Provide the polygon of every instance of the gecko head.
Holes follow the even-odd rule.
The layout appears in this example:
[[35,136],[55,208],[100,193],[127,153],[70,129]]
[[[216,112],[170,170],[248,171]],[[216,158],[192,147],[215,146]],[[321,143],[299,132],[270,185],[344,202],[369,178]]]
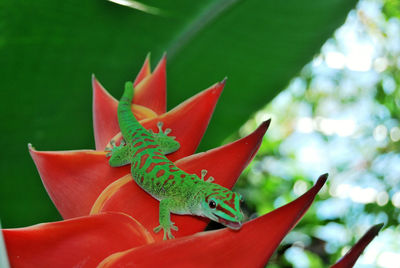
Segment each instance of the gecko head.
[[242,224],[243,218],[243,214],[240,207],[240,204],[243,200],[241,195],[237,193],[231,191],[225,188],[212,184],[216,186],[206,193],[202,202],[202,209],[203,215],[226,226],[227,227],[235,230],[240,229]]

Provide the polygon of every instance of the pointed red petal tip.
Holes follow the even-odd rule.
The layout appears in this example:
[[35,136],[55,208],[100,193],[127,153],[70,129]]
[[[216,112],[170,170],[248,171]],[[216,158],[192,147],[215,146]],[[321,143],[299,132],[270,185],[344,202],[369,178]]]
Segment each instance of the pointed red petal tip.
[[136,89],[133,99],[133,103],[141,105],[151,109],[158,114],[162,114],[166,112],[166,58],[165,54],[158,64],[153,72],[145,77],[140,83],[139,82],[135,88]]
[[[295,225],[309,207],[326,179],[326,174],[324,174],[313,187],[300,197],[286,205],[258,218],[245,223],[240,230],[236,231],[226,228],[215,231],[205,232],[168,241],[161,243],[155,243],[109,256],[99,264],[98,268],[123,267],[135,264],[139,267],[159,267],[163,266],[167,267],[171,266],[178,267],[264,267],[279,244],[286,235]],[[157,258],[153,258],[155,253],[157,253]]]
[[270,125],[271,121],[271,119],[269,119],[265,121],[260,125],[264,126],[262,127],[268,129]]
[[89,150],[49,152],[51,151],[36,151],[32,145],[28,144],[29,151],[45,187],[54,204],[64,219],[88,215],[92,208],[92,206],[97,199],[100,193],[110,184],[121,177],[129,173],[129,166],[116,168],[110,167],[104,152]]
[[150,63],[150,52],[149,52],[146,57],[144,63],[137,76],[134,82],[134,87],[135,87],[144,79],[151,74]]
[[103,150],[111,138],[115,136],[119,131],[119,127],[117,117],[117,111],[118,101],[108,93],[105,89],[95,77],[96,76],[92,75],[93,99],[93,124],[96,150]]
[[342,268],[353,267],[357,260],[364,250],[368,245],[377,235],[384,225],[385,224],[381,223],[371,227],[355,245],[337,262],[337,263],[330,267],[333,268]]
[[223,86],[225,85],[228,78],[227,77],[223,77],[225,78],[220,82],[218,83]]
[[154,242],[149,232],[138,222],[134,219],[126,215],[118,213],[108,213],[87,217],[75,218],[70,220],[41,224],[29,227],[3,230],[4,238],[10,261],[11,267],[96,267],[98,263],[111,254],[146,244]]
[[329,174],[327,173],[326,173],[322,175],[318,178],[316,183],[314,187],[317,187],[322,188],[323,184],[324,185],[328,178]]

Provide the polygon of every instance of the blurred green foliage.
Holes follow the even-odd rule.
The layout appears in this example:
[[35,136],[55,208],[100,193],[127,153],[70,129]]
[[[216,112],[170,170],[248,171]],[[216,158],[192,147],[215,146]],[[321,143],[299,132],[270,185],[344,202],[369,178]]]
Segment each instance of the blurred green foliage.
[[[397,240],[400,236],[400,198],[400,178],[399,174],[400,154],[400,41],[399,1],[380,1],[362,0],[347,21],[323,47],[320,55],[316,56],[301,72],[281,94],[243,126],[239,135],[230,137],[234,139],[248,134],[263,120],[272,115],[272,124],[255,159],[242,176],[235,188],[245,196],[247,214],[253,217],[266,213],[292,200],[311,187],[317,176],[325,171],[330,173],[328,184],[321,191],[313,205],[301,221],[283,242],[268,267],[325,267],[336,262],[370,225],[384,221],[386,230],[380,236],[379,246],[371,250],[376,257],[370,267],[397,267],[383,265],[379,258],[384,251],[398,253],[400,245]],[[353,66],[350,58],[348,43],[351,38],[357,39],[359,49],[367,47],[357,60],[363,64]],[[336,128],[335,122],[344,123]],[[368,55],[369,48],[374,48]],[[393,263],[393,259],[385,263]]]

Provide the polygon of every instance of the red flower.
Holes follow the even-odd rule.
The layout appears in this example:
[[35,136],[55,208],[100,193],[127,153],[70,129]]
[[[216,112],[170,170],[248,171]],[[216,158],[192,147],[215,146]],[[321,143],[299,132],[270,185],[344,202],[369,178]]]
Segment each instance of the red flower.
[[[290,203],[263,216],[245,223],[239,231],[224,229],[202,233],[209,219],[192,216],[171,215],[179,229],[174,240],[162,241],[163,233],[155,234],[152,230],[158,223],[158,202],[135,184],[130,175],[130,167],[111,168],[103,151],[111,139],[118,140],[120,136],[116,113],[118,102],[108,94],[98,81],[93,77],[93,112],[96,150],[87,150],[56,152],[39,152],[29,145],[29,150],[48,193],[65,221],[17,229],[3,230],[10,260],[12,267],[119,267],[131,265],[137,267],[205,267],[262,267],[269,259],[280,242],[302,217],[327,179],[327,175],[322,175],[314,186],[302,196]],[[189,173],[200,175],[202,169],[208,170],[207,174],[215,178],[216,183],[231,189],[241,173],[254,156],[270,123],[265,121],[251,135],[234,142],[203,153],[194,154],[206,129],[217,101],[225,84],[225,79],[184,102],[166,113],[166,59],[164,56],[152,74],[150,70],[148,56],[134,83],[136,88],[132,111],[144,127],[157,131],[157,122],[162,121],[165,128],[171,128],[182,148],[167,157],[179,167]],[[361,252],[348,253],[357,257]]]

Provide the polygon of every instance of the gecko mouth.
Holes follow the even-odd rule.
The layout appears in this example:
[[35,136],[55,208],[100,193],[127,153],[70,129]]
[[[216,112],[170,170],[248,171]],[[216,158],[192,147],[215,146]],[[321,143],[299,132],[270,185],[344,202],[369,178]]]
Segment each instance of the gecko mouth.
[[221,217],[219,217],[219,216],[215,214],[213,215],[217,217],[217,221],[225,226],[226,226],[231,229],[237,230],[241,228],[242,224],[241,222],[230,221]]

